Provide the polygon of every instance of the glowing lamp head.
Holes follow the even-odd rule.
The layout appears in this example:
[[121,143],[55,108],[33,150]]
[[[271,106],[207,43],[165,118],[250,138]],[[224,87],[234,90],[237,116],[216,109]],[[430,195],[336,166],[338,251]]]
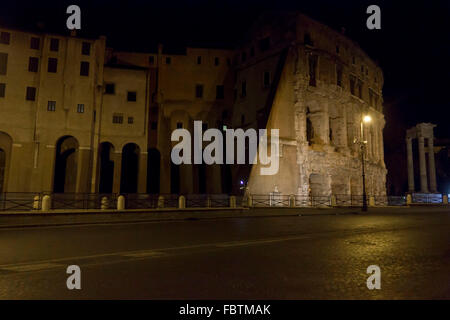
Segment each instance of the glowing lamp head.
[[371,116],[369,115],[367,115],[363,117],[363,122],[366,123],[370,123],[372,120]]
[[242,180],[240,180],[240,185],[243,185],[244,183],[244,181]]

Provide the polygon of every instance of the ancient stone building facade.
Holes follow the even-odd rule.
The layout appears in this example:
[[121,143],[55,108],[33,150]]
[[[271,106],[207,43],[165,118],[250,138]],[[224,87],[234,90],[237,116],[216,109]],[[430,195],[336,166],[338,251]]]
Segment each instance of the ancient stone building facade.
[[[0,58],[0,192],[52,191],[56,192],[147,193],[238,193],[241,179],[247,181],[251,193],[269,193],[276,187],[282,194],[361,194],[361,167],[359,141],[362,115],[370,114],[373,120],[370,125],[365,126],[367,181],[369,194],[385,194],[385,169],[383,152],[382,71],[355,43],[343,35],[298,13],[262,15],[236,49],[187,48],[182,52],[172,53],[161,46],[153,53],[120,52],[105,47],[105,38],[85,39],[1,29]],[[175,128],[185,128],[192,132],[195,119],[203,121],[203,128],[275,128],[280,129],[280,171],[274,176],[259,176],[259,165],[174,165],[169,158],[173,144],[169,137]]]

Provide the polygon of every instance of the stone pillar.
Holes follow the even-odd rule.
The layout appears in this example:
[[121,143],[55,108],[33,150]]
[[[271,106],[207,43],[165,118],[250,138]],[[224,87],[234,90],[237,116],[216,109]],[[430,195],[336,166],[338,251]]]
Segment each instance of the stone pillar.
[[412,138],[406,138],[407,154],[407,159],[408,179],[408,191],[410,192],[414,192],[415,188],[414,183],[414,172],[413,161],[412,142]]
[[114,168],[113,187],[113,193],[120,193],[121,172],[122,157],[122,153],[120,152],[114,152]]
[[424,193],[428,193],[427,178],[427,174],[426,163],[424,145],[424,137],[420,136],[419,138],[418,136],[419,146],[419,152],[420,172],[421,192]]
[[76,192],[79,193],[86,193],[90,191],[90,186],[89,188],[90,180],[90,175],[91,171],[90,164],[90,157],[91,149],[88,147],[79,147],[78,154],[77,169]]
[[137,192],[140,193],[146,193],[147,191],[147,159],[148,155],[147,152],[141,152],[139,156],[139,160],[138,179],[138,185]]
[[429,167],[430,183],[430,190],[433,194],[437,192],[436,173],[435,165],[434,152],[434,146],[433,137],[429,138],[428,139],[428,163]]

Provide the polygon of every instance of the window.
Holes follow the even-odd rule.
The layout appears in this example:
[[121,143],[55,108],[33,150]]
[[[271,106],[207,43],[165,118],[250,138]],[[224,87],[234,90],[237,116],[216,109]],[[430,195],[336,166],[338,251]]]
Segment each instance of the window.
[[36,88],[34,87],[27,87],[26,90],[26,100],[31,101],[35,101],[36,92]]
[[216,99],[224,99],[224,85],[217,85],[216,88]]
[[340,53],[340,49],[339,45],[336,45],[336,53],[339,54]]
[[155,121],[154,120],[151,124],[151,128],[152,130],[156,130],[157,128],[157,122]]
[[48,72],[52,73],[56,73],[57,71],[57,58],[48,58]]
[[77,113],[84,113],[85,109],[85,105],[83,104],[77,104]]
[[39,58],[35,57],[29,57],[29,64],[28,71],[31,72],[38,72],[38,70]]
[[30,41],[30,48],[32,49],[36,49],[37,51],[40,47],[40,39],[35,37],[32,37]]
[[89,42],[82,42],[82,55],[86,55],[88,56],[90,55],[91,45]]
[[6,84],[4,83],[0,83],[0,97],[5,97]]
[[352,95],[355,95],[355,90],[356,80],[354,76],[352,75],[351,74],[349,78],[350,86],[350,91]]
[[342,87],[342,75],[343,71],[342,70],[342,66],[340,65],[336,65],[336,84],[337,86]]
[[90,62],[82,61],[80,65],[80,76],[89,76],[89,63]]
[[196,98],[202,98],[203,96],[203,85],[201,84],[197,84],[196,86],[195,95],[196,93]]
[[246,97],[247,93],[246,81],[244,81],[246,80],[242,81],[241,86],[241,96],[242,98]]
[[132,102],[136,102],[137,100],[137,95],[136,91],[128,91],[127,94],[127,101]]
[[199,56],[197,58],[197,63],[199,66],[202,62],[202,58],[203,57]]
[[304,36],[304,44],[310,46],[314,46],[314,44],[311,37],[309,33],[305,33]]
[[155,57],[153,56],[149,56],[149,63],[150,65],[154,65],[155,61]]
[[8,54],[6,53],[0,53],[0,75],[6,75],[7,73],[7,68]]
[[171,64],[171,57],[166,57],[166,63],[167,65]]
[[177,128],[178,129],[184,128],[183,127],[183,123],[181,122],[177,122],[177,126],[176,124]]
[[54,112],[56,109],[56,101],[49,101],[48,100],[47,111]]
[[352,58],[352,64],[356,64],[356,59],[354,55]]
[[219,57],[215,57],[214,63],[216,67],[217,66],[218,66],[220,62],[220,61]]
[[269,88],[271,83],[270,74],[270,72],[269,71],[265,71],[263,74],[263,88]]
[[262,39],[259,41],[259,47],[262,52],[266,51],[270,49],[270,39],[271,38],[267,37]]
[[113,123],[116,124],[122,124],[123,122],[123,114],[115,113],[113,115]]
[[105,84],[105,94],[115,94],[115,84],[113,83],[109,83]]
[[316,80],[317,68],[318,56],[316,55],[309,55],[309,85],[312,86],[316,86]]
[[10,44],[10,33],[8,32],[1,32],[0,35],[0,43],[3,44]]
[[358,80],[358,96],[361,100],[362,98],[362,90],[363,84],[361,80]]
[[59,49],[59,39],[53,38],[50,41],[50,51],[58,51]]
[[134,122],[134,117],[128,117],[128,124],[133,124]]

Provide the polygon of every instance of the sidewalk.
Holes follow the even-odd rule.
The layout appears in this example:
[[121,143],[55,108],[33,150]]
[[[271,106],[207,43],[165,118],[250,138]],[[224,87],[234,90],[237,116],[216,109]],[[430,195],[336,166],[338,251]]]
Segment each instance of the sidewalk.
[[279,207],[257,208],[189,208],[184,209],[172,208],[150,209],[133,209],[121,211],[113,210],[53,210],[49,212],[36,211],[16,212],[0,212],[0,229],[5,228],[38,227],[73,225],[106,224],[123,223],[155,222],[160,221],[192,220],[226,218],[250,218],[265,217],[298,216],[337,215],[343,215],[374,214],[378,213],[401,214],[427,211],[440,212],[450,212],[450,207],[397,207],[369,208],[368,212],[362,213],[360,208],[297,208]]

